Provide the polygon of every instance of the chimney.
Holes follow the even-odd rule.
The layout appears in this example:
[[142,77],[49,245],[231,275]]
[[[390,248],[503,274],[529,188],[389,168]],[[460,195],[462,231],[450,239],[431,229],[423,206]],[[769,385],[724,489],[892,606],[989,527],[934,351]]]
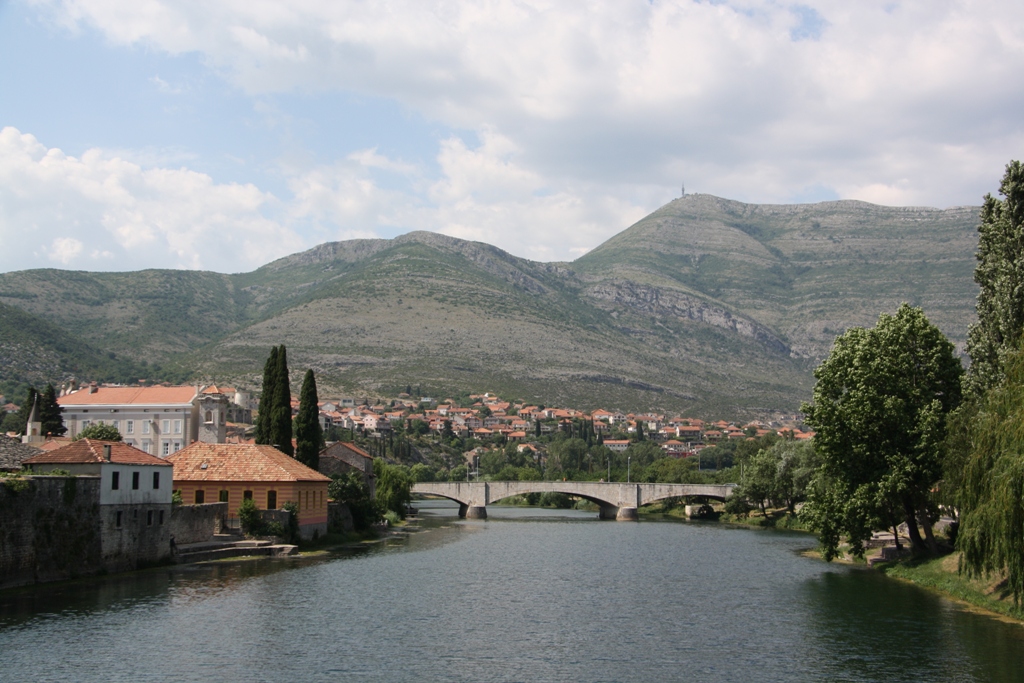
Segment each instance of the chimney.
[[104,457],[107,462],[111,462],[111,452],[112,446],[109,444],[103,444]]
[[98,388],[96,384],[92,383],[90,385],[88,390],[89,394],[93,394],[97,392]]

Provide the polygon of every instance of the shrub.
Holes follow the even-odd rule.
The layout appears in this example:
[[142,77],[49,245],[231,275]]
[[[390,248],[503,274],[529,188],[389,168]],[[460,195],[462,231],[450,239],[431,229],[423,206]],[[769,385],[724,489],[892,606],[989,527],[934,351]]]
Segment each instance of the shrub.
[[265,530],[261,513],[253,499],[249,498],[243,500],[239,508],[238,513],[240,524],[244,533],[248,535],[260,535]]
[[282,509],[289,512],[287,527],[284,530],[284,536],[287,542],[292,543],[297,542],[299,538],[299,507],[295,502],[289,501],[282,506]]

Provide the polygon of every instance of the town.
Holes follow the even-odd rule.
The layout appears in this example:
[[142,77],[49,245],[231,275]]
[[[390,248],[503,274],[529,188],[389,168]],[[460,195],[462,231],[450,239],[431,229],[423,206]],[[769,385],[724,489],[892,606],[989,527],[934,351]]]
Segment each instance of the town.
[[[31,390],[21,405],[4,400],[4,436],[0,437],[0,473],[5,477],[7,502],[32,488],[32,505],[7,505],[4,586],[64,578],[85,573],[132,569],[170,561],[198,561],[247,554],[292,554],[298,543],[401,519],[409,505],[409,486],[415,482],[565,479],[604,481],[715,481],[716,474],[730,472],[738,443],[757,450],[774,439],[808,441],[814,434],[801,429],[795,415],[773,422],[733,422],[609,410],[586,411],[506,400],[490,392],[440,399],[401,392],[394,398],[335,398],[315,401],[320,446],[315,462],[304,464],[278,446],[258,443],[260,396],[255,391],[220,385],[119,385],[71,382],[59,389]],[[567,496],[530,497],[531,504],[571,505]],[[292,423],[298,423],[303,401],[291,395],[288,402]],[[41,547],[40,515],[46,522],[52,548]]]

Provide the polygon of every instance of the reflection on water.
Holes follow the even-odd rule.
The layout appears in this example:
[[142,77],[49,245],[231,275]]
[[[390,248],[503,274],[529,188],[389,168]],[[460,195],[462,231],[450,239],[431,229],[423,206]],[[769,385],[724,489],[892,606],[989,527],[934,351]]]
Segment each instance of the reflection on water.
[[235,680],[524,681],[747,680],[770,681],[1012,681],[1024,670],[1021,627],[965,612],[938,597],[867,571],[827,565],[797,555],[812,542],[806,535],[725,529],[713,524],[599,522],[594,513],[493,506],[488,521],[459,521],[453,504],[422,502],[422,531],[364,549],[306,559],[266,559],[175,568],[0,593],[0,678],[7,680]]

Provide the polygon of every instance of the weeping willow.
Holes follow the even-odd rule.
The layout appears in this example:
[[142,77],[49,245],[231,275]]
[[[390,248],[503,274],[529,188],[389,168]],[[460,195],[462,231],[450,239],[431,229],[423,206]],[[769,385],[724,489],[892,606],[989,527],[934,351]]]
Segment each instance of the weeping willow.
[[961,551],[960,570],[970,576],[983,577],[1005,572],[1008,589],[1019,607],[1024,596],[1024,351],[1017,350],[1006,359],[1004,380],[985,395],[970,432],[970,452],[960,483],[958,500],[961,510],[961,524],[957,545]]

